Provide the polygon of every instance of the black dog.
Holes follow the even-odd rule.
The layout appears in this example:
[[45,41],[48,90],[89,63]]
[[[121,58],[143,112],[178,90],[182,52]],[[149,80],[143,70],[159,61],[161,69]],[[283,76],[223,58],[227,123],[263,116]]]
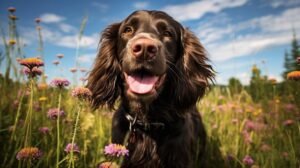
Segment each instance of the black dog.
[[198,167],[203,155],[205,147],[206,135],[199,112],[196,107],[196,102],[203,96],[208,85],[208,81],[213,80],[214,76],[212,67],[208,65],[205,50],[195,35],[185,28],[166,13],[158,11],[136,11],[120,23],[112,24],[104,30],[100,43],[100,49],[93,68],[88,79],[88,88],[93,92],[92,101],[94,107],[106,105],[112,109],[116,101],[119,97],[120,104],[113,117],[112,130],[112,143],[124,143],[125,135],[129,133],[128,143],[129,155],[122,163],[122,167],[151,168],[181,168]]

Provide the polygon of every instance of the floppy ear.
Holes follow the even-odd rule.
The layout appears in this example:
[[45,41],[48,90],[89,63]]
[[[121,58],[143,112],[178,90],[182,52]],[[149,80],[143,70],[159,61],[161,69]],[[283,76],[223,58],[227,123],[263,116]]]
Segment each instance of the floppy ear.
[[92,104],[94,108],[105,105],[108,105],[109,108],[113,108],[115,101],[119,97],[120,93],[120,74],[121,72],[119,63],[117,57],[117,51],[118,31],[121,23],[117,23],[109,26],[103,31],[102,36],[100,40],[100,47],[93,68],[88,77],[87,87],[91,90],[92,94]]
[[209,61],[207,57],[207,53],[197,37],[191,32],[187,29],[182,30],[182,38],[181,38],[183,50],[182,55],[178,60],[176,65],[180,74],[180,79],[177,80],[177,87],[175,90],[175,98],[177,99],[175,103],[182,107],[187,107],[196,103],[196,101],[204,95],[205,91],[209,84],[209,81],[214,81],[214,71],[211,65],[208,64]]

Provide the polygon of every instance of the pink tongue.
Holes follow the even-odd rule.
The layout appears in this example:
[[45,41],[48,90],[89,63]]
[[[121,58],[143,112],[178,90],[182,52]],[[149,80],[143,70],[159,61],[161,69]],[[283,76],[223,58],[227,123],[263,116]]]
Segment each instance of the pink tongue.
[[127,82],[131,91],[138,94],[145,94],[150,92],[153,88],[155,84],[158,80],[158,77],[156,76],[146,76],[142,77],[137,75],[132,76],[128,75]]

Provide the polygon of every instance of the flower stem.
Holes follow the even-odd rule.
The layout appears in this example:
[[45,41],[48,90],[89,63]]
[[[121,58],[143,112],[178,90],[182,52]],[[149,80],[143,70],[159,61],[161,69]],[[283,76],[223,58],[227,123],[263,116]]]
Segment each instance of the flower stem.
[[61,100],[61,89],[59,93],[58,103],[58,107],[57,122],[57,141],[56,156],[56,168],[59,168],[59,162],[60,148],[59,150],[60,146],[60,116]]
[[31,125],[32,117],[33,101],[33,86],[34,80],[32,79],[30,79],[30,100],[28,109],[25,121],[26,127],[25,143],[24,144],[25,148],[27,146],[31,146]]
[[74,164],[73,151],[74,144],[77,130],[79,119],[80,113],[82,109],[82,105],[80,102],[79,107],[76,118],[74,129],[72,140],[71,145],[71,150],[69,164],[69,168],[71,167],[72,164],[72,168],[74,168]]

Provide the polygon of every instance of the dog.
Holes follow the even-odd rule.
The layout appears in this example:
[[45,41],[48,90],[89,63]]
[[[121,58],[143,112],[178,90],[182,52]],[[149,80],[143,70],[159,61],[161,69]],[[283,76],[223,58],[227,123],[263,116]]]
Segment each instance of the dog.
[[206,51],[195,35],[163,11],[149,11],[143,10],[134,12],[121,22],[110,25],[103,32],[100,40],[98,53],[93,67],[88,77],[87,87],[92,91],[92,105],[96,108],[103,106],[115,109],[115,104],[119,104],[112,118],[112,142],[121,144],[126,143],[130,154],[124,158],[121,168],[186,168],[199,167],[204,156],[206,141],[206,133],[199,113],[196,107],[197,101],[202,98],[210,82],[214,80],[214,71],[208,60]]

